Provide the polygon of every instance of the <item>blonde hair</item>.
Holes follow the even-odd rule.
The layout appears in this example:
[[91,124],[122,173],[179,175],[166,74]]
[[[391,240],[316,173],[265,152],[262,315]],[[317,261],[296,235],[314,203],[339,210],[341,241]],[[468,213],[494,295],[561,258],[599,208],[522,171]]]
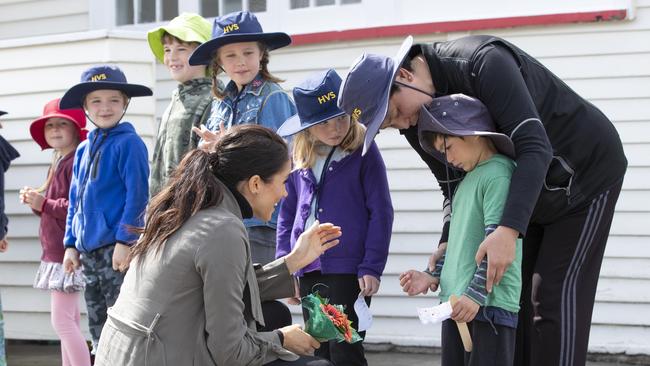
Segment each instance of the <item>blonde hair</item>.
[[[268,64],[270,60],[270,55],[266,45],[260,42],[257,42],[259,48],[262,55],[260,62],[260,73],[263,79],[273,82],[278,83],[284,82],[284,80],[273,76],[268,70]],[[212,92],[215,97],[222,100],[225,96],[224,90],[219,90],[217,78],[224,71],[218,61],[218,49],[214,54],[211,61],[210,70],[212,74]]]
[[[58,164],[60,160],[64,157],[59,151],[55,150],[54,149],[52,161],[48,170],[48,174],[46,180],[40,187],[36,189],[36,192],[41,193],[45,192],[48,188],[52,181]],[[80,138],[79,133],[75,130],[76,139],[75,137],[76,145],[74,146],[78,146],[80,142]],[[75,154],[74,150],[69,154]],[[73,120],[69,122],[74,123]]]
[[[295,169],[302,169],[311,168],[314,166],[318,153],[317,148],[323,145],[306,129],[294,135],[293,148],[292,156]],[[351,120],[348,132],[339,146],[343,150],[349,152],[353,152],[362,145],[364,140],[365,128],[361,123]]]

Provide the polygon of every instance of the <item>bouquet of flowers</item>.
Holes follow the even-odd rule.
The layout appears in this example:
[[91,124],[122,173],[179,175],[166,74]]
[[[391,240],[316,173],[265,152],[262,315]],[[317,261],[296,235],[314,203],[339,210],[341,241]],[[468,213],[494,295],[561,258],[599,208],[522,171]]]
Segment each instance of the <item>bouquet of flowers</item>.
[[309,313],[309,317],[305,325],[305,331],[320,342],[331,340],[336,340],[339,342],[345,341],[349,343],[353,343],[361,341],[361,337],[351,325],[351,322],[345,313],[342,305],[337,305],[329,304],[329,300],[321,297],[317,292],[301,298],[302,306],[307,309]]

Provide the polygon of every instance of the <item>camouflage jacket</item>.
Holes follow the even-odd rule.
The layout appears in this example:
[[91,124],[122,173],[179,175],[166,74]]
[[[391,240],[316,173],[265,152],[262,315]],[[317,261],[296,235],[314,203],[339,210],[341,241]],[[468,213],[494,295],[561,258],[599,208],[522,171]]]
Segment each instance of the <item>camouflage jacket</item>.
[[201,78],[191,80],[183,84],[179,84],[177,89],[172,94],[171,102],[164,113],[161,120],[154,150],[149,181],[149,192],[151,198],[161,189],[179,162],[188,151],[197,147],[199,137],[191,132],[192,127],[204,124],[210,114],[210,108],[212,100],[211,93],[211,78]]

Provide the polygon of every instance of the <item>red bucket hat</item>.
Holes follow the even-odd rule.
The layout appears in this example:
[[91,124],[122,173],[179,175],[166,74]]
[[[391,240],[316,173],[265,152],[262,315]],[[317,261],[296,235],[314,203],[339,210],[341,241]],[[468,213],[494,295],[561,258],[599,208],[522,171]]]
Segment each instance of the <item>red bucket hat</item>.
[[50,118],[63,118],[72,122],[78,132],[79,142],[83,141],[86,139],[88,131],[85,129],[86,123],[86,118],[82,109],[59,109],[59,103],[60,99],[58,98],[47,103],[44,108],[42,116],[32,122],[30,126],[30,133],[33,139],[41,146],[42,151],[51,147],[47,142],[45,138],[44,129],[46,121]]

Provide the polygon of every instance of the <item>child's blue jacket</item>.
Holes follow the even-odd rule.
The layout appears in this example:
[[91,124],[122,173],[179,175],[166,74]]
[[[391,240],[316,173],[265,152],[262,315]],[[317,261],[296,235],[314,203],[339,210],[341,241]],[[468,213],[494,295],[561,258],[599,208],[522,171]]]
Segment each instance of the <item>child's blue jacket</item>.
[[76,150],[70,190],[69,204],[64,241],[65,247],[75,247],[81,252],[89,252],[105,246],[117,243],[129,244],[135,241],[138,235],[130,231],[130,227],[142,227],[145,209],[148,198],[148,179],[149,173],[147,148],[130,123],[122,122],[109,129],[96,129],[90,132],[87,140],[81,143]]

